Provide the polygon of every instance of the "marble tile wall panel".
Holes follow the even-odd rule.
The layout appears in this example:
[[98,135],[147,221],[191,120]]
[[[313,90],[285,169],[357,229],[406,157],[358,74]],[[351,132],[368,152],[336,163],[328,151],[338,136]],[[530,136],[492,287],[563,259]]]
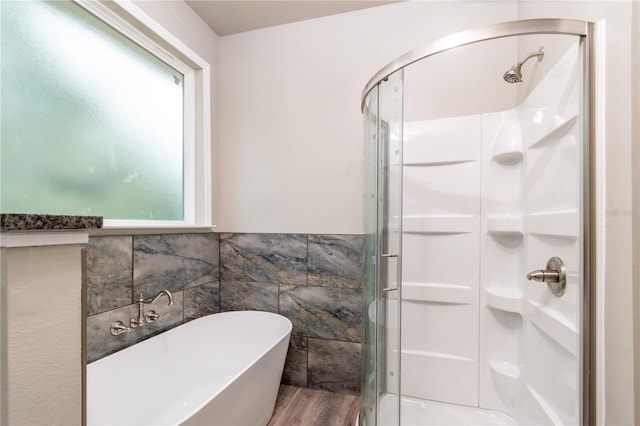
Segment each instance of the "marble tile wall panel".
[[282,378],[282,383],[284,384],[302,387],[307,387],[307,360],[308,338],[300,336],[291,336],[290,342]]
[[218,234],[209,233],[207,234],[186,234],[135,236],[133,241],[134,259],[134,294],[142,293],[146,297],[152,297],[163,288],[173,292],[207,283],[218,281],[219,277],[219,253]]
[[319,286],[308,286],[280,285],[280,313],[290,319],[293,324],[293,334],[328,339],[344,340],[355,342],[361,342],[362,338],[361,321],[362,314],[361,309],[361,293],[360,289],[323,287]]
[[137,316],[138,312],[137,304],[131,304],[121,308],[90,316],[87,319],[87,361],[92,362],[114,352],[136,343],[150,336],[174,327],[183,323],[184,316],[183,309],[183,292],[173,292],[174,305],[168,306],[167,298],[163,297],[153,304],[145,304],[145,311],[154,310],[164,317],[154,322],[147,323],[143,326],[135,328],[130,332],[114,336],[110,333],[111,325],[120,320],[128,326],[131,318]]
[[132,261],[132,236],[114,236],[112,237],[90,237],[87,247],[87,316],[121,307],[132,303],[133,266]]
[[191,287],[183,291],[184,295],[184,320],[186,321],[195,319],[204,316],[220,312],[220,284],[218,280],[217,282],[203,284],[196,287]]
[[360,367],[361,351],[360,344],[356,343],[310,338],[308,344],[308,388],[355,395],[360,393]]
[[221,280],[228,281],[261,282],[287,284],[306,284],[307,268],[307,235],[297,234],[249,234],[221,233],[220,240]]
[[235,281],[221,281],[221,311],[254,310],[265,311],[278,313],[278,284]]
[[309,235],[308,256],[308,284],[315,285],[356,288],[361,288],[363,273],[363,261],[362,256],[364,244],[364,237],[360,235]]
[[[283,383],[345,393],[357,393],[360,379],[354,379],[354,371],[359,372],[359,343],[361,339],[361,274],[363,237],[346,235],[238,234],[215,234],[165,235],[125,237],[92,237],[95,257],[88,275],[94,275],[93,306],[89,302],[89,312],[99,314],[89,316],[87,322],[88,356],[90,362],[186,321],[220,311],[255,309],[280,313],[293,321],[294,329],[283,376]],[[163,288],[173,291],[177,309],[159,322],[148,324],[129,333],[113,337],[109,332],[111,324],[118,320],[127,322],[136,314],[137,306],[131,303],[133,295],[141,291],[149,298]],[[129,280],[116,280],[122,293],[108,288],[104,276],[111,270],[127,275],[126,256],[129,261]],[[164,304],[164,297],[156,303]]]

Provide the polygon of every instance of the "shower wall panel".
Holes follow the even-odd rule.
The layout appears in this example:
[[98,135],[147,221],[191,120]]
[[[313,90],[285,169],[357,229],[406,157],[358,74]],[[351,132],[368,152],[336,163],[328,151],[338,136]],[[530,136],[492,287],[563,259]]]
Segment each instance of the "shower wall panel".
[[403,259],[402,318],[402,394],[409,396],[475,406],[478,402],[478,360],[479,340],[478,319],[480,189],[480,170],[481,124],[479,115],[455,118],[405,123],[403,187],[403,253],[407,254]]
[[[402,254],[402,395],[498,410],[511,415],[520,424],[579,424],[580,374],[580,302],[582,298],[582,164],[580,101],[581,46],[576,41],[563,55],[553,52],[558,61],[518,107],[506,111],[404,123]],[[548,258],[561,257],[568,269],[567,291],[561,298],[552,294],[545,283],[527,282],[527,272],[545,268]],[[395,363],[396,349],[389,352],[389,361]]]
[[[520,424],[579,424],[580,400],[580,326],[583,277],[582,272],[582,154],[581,121],[579,114],[581,79],[580,45],[576,41],[518,107],[506,112],[483,115],[483,191],[481,305],[480,406],[510,413]],[[545,268],[548,259],[555,256],[561,258],[568,269],[567,290],[562,297],[553,295],[545,283],[529,282],[526,277],[528,272]]]
[[483,171],[482,176],[483,198],[481,268],[480,317],[481,342],[480,351],[480,407],[494,408],[513,416],[513,407],[518,406],[521,396],[521,354],[523,321],[522,284],[524,266],[523,237],[524,233],[522,210],[523,155],[521,137],[521,130],[518,109],[482,115],[483,131]]

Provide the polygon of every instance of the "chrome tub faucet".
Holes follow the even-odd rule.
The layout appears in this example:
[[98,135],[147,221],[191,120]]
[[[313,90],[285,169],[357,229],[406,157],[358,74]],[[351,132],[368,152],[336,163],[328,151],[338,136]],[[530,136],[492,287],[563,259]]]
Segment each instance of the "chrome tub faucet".
[[163,317],[154,311],[150,311],[145,316],[143,308],[144,304],[152,304],[156,302],[161,296],[166,295],[169,300],[169,306],[174,304],[173,297],[171,293],[167,290],[163,289],[154,296],[153,298],[145,299],[141,293],[136,301],[138,305],[138,314],[136,318],[131,318],[130,323],[130,327],[135,328],[141,326],[143,326],[145,322],[145,317],[147,322],[153,322]]

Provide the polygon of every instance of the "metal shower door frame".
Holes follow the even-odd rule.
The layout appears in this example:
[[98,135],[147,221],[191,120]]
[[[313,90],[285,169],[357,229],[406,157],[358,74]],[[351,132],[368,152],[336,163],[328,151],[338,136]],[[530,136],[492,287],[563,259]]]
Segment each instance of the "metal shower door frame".
[[596,187],[595,104],[594,100],[595,90],[594,44],[593,36],[594,24],[586,21],[566,19],[533,19],[506,22],[467,30],[443,37],[421,48],[409,52],[385,66],[372,77],[363,89],[360,108],[364,110],[366,97],[372,89],[395,72],[421,60],[455,48],[490,40],[515,36],[543,34],[571,35],[581,37],[584,44],[583,54],[584,108],[583,132],[584,140],[583,204],[583,233],[584,237],[583,254],[583,269],[584,283],[581,316],[582,360],[582,375],[581,379],[582,393],[581,404],[582,424],[586,425],[595,424],[595,394],[596,390],[595,335],[596,231]]

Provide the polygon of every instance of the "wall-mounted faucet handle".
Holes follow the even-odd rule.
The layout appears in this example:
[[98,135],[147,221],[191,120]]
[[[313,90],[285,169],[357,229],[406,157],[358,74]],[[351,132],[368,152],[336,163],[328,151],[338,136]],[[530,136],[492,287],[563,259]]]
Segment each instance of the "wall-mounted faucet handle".
[[131,328],[126,326],[122,321],[117,321],[111,325],[111,327],[110,331],[112,335],[116,336],[121,334],[130,332]]
[[148,323],[150,323],[163,318],[163,316],[159,314],[154,310],[150,310],[145,314],[145,318]]
[[558,271],[540,270],[536,270],[527,274],[527,280],[532,281],[551,283],[559,283],[559,275]]
[[559,257],[552,257],[547,261],[546,269],[542,270],[534,270],[527,274],[527,280],[532,281],[543,282],[547,283],[549,289],[555,296],[560,297],[565,293],[567,280],[567,273],[565,265]]

